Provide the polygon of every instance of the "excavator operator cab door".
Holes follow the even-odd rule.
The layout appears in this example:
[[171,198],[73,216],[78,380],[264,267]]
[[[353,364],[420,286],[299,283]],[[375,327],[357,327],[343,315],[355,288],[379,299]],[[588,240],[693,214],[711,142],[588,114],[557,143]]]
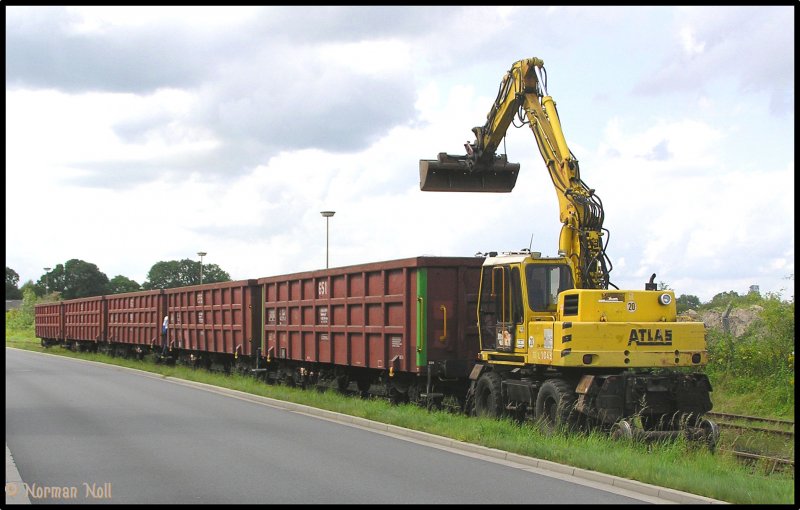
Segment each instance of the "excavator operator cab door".
[[525,330],[524,309],[520,269],[518,265],[509,265],[487,266],[483,268],[481,279],[481,288],[478,307],[480,340],[482,350],[495,350],[503,352],[513,352],[519,343],[519,349],[524,347]]
[[540,365],[548,365],[554,362],[554,337],[555,325],[558,315],[558,301],[560,292],[574,288],[571,270],[566,261],[554,259],[544,260],[540,259],[526,264],[524,269],[526,292],[530,309],[527,327],[528,341],[528,353],[530,362]]

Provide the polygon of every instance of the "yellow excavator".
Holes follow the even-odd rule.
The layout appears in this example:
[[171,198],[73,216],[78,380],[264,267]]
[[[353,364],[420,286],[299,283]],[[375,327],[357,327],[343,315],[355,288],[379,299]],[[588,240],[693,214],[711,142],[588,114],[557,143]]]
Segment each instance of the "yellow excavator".
[[481,348],[473,371],[465,406],[472,414],[494,416],[508,415],[540,422],[548,431],[559,427],[607,430],[616,438],[661,439],[681,436],[706,442],[713,449],[720,434],[717,424],[703,416],[712,409],[710,381],[699,369],[707,363],[705,328],[702,322],[678,322],[674,292],[658,288],[654,273],[643,290],[619,290],[609,279],[611,265],[606,250],[602,200],[581,179],[578,162],[566,143],[553,98],[546,93],[546,71],[542,59],[532,58],[516,61],[504,77],[485,124],[472,129],[476,141],[465,144],[466,155],[439,153],[436,160],[420,160],[420,187],[422,191],[508,193],[514,188],[520,167],[496,152],[512,121],[530,126],[558,197],[561,226],[557,258],[530,251],[484,254],[476,317]]

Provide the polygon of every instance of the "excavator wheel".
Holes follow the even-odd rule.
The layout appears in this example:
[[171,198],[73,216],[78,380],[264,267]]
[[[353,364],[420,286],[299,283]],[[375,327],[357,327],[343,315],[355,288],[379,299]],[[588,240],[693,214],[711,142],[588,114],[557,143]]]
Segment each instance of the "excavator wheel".
[[536,398],[534,416],[544,431],[549,434],[560,428],[571,430],[575,428],[577,423],[577,413],[575,409],[576,397],[572,385],[561,379],[548,379],[540,388]]
[[504,409],[502,397],[502,379],[500,375],[494,372],[489,372],[482,375],[477,383],[475,395],[475,414],[478,416],[486,416],[494,418],[500,418],[504,413]]
[[468,162],[466,156],[452,156],[445,153],[440,153],[437,160],[420,160],[420,190],[425,191],[468,192],[510,192],[514,188],[521,164],[515,163],[508,163],[506,155],[496,156],[493,165],[481,165]]

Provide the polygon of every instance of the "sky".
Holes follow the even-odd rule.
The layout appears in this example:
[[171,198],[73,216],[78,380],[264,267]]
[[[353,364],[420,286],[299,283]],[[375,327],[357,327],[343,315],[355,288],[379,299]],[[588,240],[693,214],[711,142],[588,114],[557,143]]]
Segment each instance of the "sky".
[[[722,291],[748,292],[750,285],[794,299],[794,6],[382,6],[218,7],[100,6],[6,6],[6,265],[20,274],[20,284],[43,277],[44,269],[77,258],[94,264],[111,279],[119,274],[143,284],[155,262],[187,258],[217,265],[238,280],[314,270],[335,267],[420,256],[472,256],[478,252],[530,249],[555,257],[560,227],[557,197],[529,127],[510,127],[501,150],[522,167],[512,193],[438,193],[419,190],[419,161],[441,153],[464,154],[464,143],[475,141],[472,127],[484,124],[504,74],[519,60],[536,56],[544,61],[548,93],[555,100],[568,145],[580,164],[581,177],[603,202],[614,286],[641,290],[651,274],[674,291],[707,301]],[[320,211],[336,211],[327,221]]]

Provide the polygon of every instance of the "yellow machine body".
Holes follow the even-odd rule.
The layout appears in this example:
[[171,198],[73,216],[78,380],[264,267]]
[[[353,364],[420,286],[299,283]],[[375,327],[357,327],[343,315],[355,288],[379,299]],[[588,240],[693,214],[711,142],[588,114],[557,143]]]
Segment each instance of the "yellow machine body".
[[516,365],[543,365],[564,367],[622,368],[703,366],[707,361],[705,329],[703,322],[677,322],[674,292],[670,290],[620,290],[558,289],[570,281],[568,260],[561,258],[542,258],[532,254],[511,254],[487,258],[482,275],[478,320],[481,339],[481,359],[490,363]]

